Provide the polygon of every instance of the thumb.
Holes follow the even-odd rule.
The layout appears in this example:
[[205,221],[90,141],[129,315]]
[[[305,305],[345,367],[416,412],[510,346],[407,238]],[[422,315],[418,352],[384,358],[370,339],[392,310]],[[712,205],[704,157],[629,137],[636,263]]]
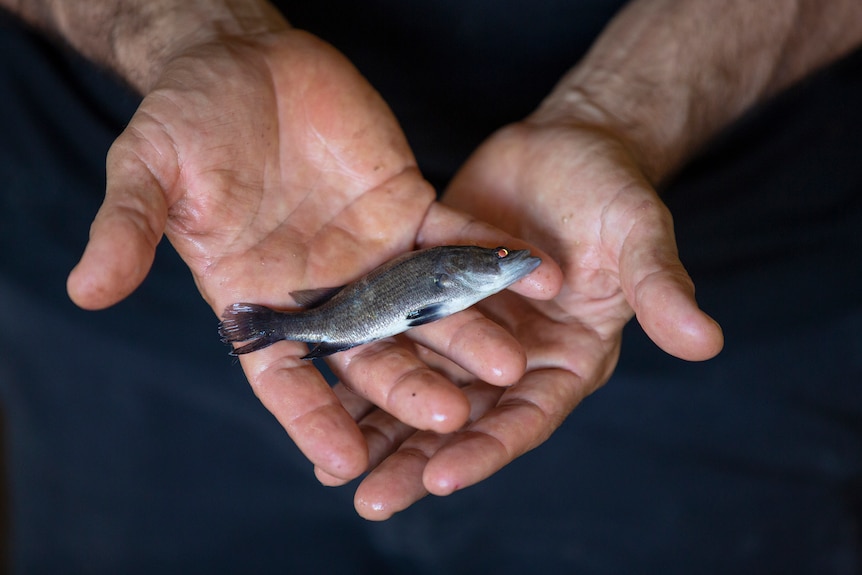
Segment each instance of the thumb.
[[106,308],[120,301],[132,293],[141,283],[151,267],[157,246],[164,232],[167,219],[167,206],[161,186],[146,165],[131,151],[119,149],[116,144],[108,154],[106,196],[91,226],[89,240],[82,257],[67,279],[67,292],[74,303],[82,308],[92,310]]
[[712,358],[720,352],[723,346],[723,336],[721,328],[717,322],[699,308],[694,297],[694,286],[680,263],[678,269],[670,268],[650,274],[637,285],[634,308],[639,322],[646,333],[660,348],[676,357],[691,361],[700,361]]
[[637,225],[632,227],[622,249],[620,260],[621,281],[627,298],[646,334],[662,349],[673,356],[690,361],[701,361],[716,356],[721,350],[724,342],[722,330],[718,323],[700,309],[695,299],[695,291],[693,282],[679,259],[670,214],[664,206],[658,202],[651,205],[650,215],[641,218]]

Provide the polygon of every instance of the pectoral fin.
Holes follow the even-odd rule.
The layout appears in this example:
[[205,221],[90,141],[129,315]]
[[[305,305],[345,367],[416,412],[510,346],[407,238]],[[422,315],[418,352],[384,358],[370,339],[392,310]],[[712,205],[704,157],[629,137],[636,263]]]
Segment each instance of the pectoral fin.
[[450,314],[446,314],[444,305],[440,304],[433,304],[408,313],[406,317],[409,323],[408,325],[411,327],[422,325],[441,319]]

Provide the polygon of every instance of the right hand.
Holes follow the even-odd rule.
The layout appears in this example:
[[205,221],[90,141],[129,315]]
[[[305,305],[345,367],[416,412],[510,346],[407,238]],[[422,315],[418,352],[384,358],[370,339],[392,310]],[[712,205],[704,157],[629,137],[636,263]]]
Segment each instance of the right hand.
[[[434,190],[422,178],[400,128],[381,98],[340,54],[320,39],[286,28],[246,37],[225,37],[183,49],[171,58],[107,158],[107,194],[92,226],[87,250],[67,281],[71,298],[84,309],[108,307],[133,292],[150,268],[157,244],[164,233],[189,267],[200,292],[218,315],[232,302],[247,301],[278,307],[292,306],[291,291],[342,285],[394,256],[421,245],[455,238],[439,230],[462,230],[472,219],[436,204]],[[281,342],[239,360],[256,394],[319,470],[346,480],[357,476],[367,468],[368,450],[356,423],[311,363],[298,359],[307,352],[302,343]],[[347,386],[409,426],[448,433],[462,426],[469,415],[469,401],[450,381],[418,359],[411,347],[390,339],[331,356],[331,365]],[[509,333],[470,309],[411,334],[424,345],[450,358],[481,379],[505,386],[519,379],[526,365],[523,350]],[[560,272],[550,260],[514,289],[527,296],[551,298],[559,287]]]

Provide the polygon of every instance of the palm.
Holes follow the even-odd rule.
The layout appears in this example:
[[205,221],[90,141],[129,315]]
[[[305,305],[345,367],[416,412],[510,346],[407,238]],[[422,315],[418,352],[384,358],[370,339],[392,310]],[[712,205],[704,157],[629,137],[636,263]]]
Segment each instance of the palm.
[[[195,68],[185,69],[183,60],[176,61],[155,92],[149,95],[132,126],[138,138],[133,143],[137,154],[158,154],[158,180],[165,183],[169,214],[166,234],[190,266],[204,294],[217,311],[240,297],[277,305],[291,304],[288,293],[294,289],[338,285],[397,253],[411,249],[434,194],[420,176],[398,126],[382,101],[351,67],[327,46],[301,35],[272,41],[264,49],[236,46],[229,52],[223,45],[201,48],[194,58]],[[200,61],[212,61],[212,74],[201,74]],[[184,110],[177,120],[176,109]]]
[[554,300],[530,306],[532,316],[587,331],[603,341],[614,340],[633,313],[631,305],[637,285],[652,274],[678,272],[682,278],[685,272],[676,260],[669,215],[620,145],[603,135],[586,130],[552,127],[537,127],[524,124],[510,127],[496,135],[477,153],[453,184],[447,195],[447,202],[471,213],[481,213],[499,227],[535,243],[552,254],[564,270],[564,287]]

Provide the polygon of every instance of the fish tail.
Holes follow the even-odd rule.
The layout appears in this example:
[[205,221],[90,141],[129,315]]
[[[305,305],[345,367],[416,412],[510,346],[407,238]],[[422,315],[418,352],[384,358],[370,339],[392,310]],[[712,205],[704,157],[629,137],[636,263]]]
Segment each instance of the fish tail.
[[284,319],[284,314],[265,306],[247,303],[236,303],[227,307],[223,313],[218,329],[222,342],[229,344],[243,342],[250,342],[232,350],[231,355],[240,355],[252,352],[266,347],[283,339],[281,329]]

